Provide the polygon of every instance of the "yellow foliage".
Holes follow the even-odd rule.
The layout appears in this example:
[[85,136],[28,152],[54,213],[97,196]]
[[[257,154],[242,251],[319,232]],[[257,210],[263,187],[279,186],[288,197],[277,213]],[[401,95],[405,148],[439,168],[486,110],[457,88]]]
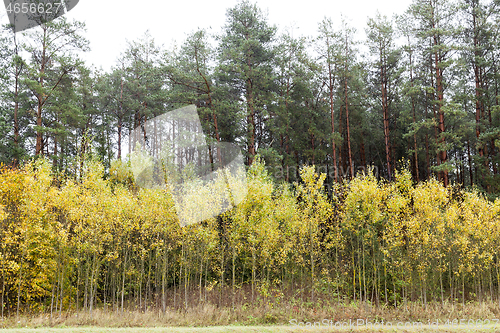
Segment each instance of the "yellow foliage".
[[[109,292],[109,281],[114,281],[116,294],[129,292],[150,283],[162,281],[164,287],[179,282],[180,276],[187,281],[195,276],[201,289],[200,276],[208,279],[207,289],[226,285],[228,267],[234,270],[236,283],[251,283],[254,290],[272,290],[271,281],[279,281],[284,271],[294,279],[305,274],[314,288],[333,288],[354,298],[364,288],[380,294],[389,285],[393,298],[413,290],[434,292],[442,283],[465,284],[471,288],[477,279],[493,276],[500,270],[500,199],[492,203],[476,192],[444,187],[436,179],[413,185],[409,171],[398,171],[392,183],[378,181],[373,175],[360,175],[344,185],[334,185],[333,192],[340,196],[329,198],[325,190],[325,175],[316,173],[313,166],[300,169],[301,182],[293,185],[272,183],[260,158],[256,158],[247,173],[247,194],[240,204],[221,215],[192,225],[182,227],[173,195],[167,187],[136,189],[127,182],[130,172],[122,162],[112,163],[109,179],[105,179],[102,164],[86,161],[81,177],[56,184],[49,161],[39,159],[18,170],[0,168],[0,262],[10,297],[19,289],[22,303],[41,302],[46,306],[63,282],[68,293],[65,307],[91,285],[99,289],[98,296]],[[220,193],[228,188],[222,177],[198,193],[193,193],[184,204],[185,214],[195,214],[201,207],[200,198],[209,197],[215,205]]]

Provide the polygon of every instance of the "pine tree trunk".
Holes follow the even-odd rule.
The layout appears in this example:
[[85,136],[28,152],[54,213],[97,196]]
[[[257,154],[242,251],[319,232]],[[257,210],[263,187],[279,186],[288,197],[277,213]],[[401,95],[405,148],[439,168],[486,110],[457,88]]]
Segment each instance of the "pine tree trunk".
[[[44,102],[44,94],[40,92],[37,95],[37,106],[36,123],[39,128],[36,132],[36,143],[35,154],[38,155],[43,154],[43,145],[42,132],[39,130],[42,126],[42,109]],[[45,70],[46,62],[46,51],[47,43],[46,45],[47,37],[47,28],[42,25],[43,33],[42,53],[41,58],[41,65],[39,73],[39,84],[41,89],[43,89],[44,85]]]
[[354,167],[352,159],[351,143],[350,136],[349,114],[348,105],[348,95],[347,74],[348,76],[347,69],[347,58],[348,54],[347,53],[348,47],[347,34],[345,43],[346,41],[345,50],[346,54],[345,65],[345,69],[344,67],[345,73],[344,88],[345,100],[346,122],[347,138],[348,152],[348,156],[350,172],[350,178],[353,179],[354,177]]
[[391,181],[392,179],[391,158],[390,153],[389,121],[389,117],[387,89],[387,83],[388,79],[385,71],[386,67],[385,62],[382,43],[380,45],[380,71],[381,91],[382,107],[383,113],[384,135],[385,146],[386,158],[386,164],[388,175],[388,180]]
[[248,114],[247,118],[249,135],[248,150],[248,165],[252,165],[254,157],[256,153],[255,146],[255,139],[256,131],[254,102],[253,97],[252,81],[249,77],[247,80],[247,100]]
[[[332,72],[331,64],[329,61],[328,65],[329,75],[329,86],[330,108],[331,121],[332,141],[332,153],[334,173],[334,182],[338,181],[337,159],[336,155],[335,134],[334,108],[334,75]],[[330,47],[328,43],[328,50]]]
[[[13,162],[16,167],[18,163],[17,157],[19,153],[17,150],[19,149],[20,137],[19,129],[20,129],[18,116],[19,110],[19,77],[23,67],[22,64],[18,64],[18,60],[16,57],[15,74],[15,78],[14,97],[13,95],[14,101],[14,145],[16,150],[16,154]],[[18,57],[18,49],[16,37],[16,34],[14,34],[15,54]],[[3,312],[3,307],[2,310]]]

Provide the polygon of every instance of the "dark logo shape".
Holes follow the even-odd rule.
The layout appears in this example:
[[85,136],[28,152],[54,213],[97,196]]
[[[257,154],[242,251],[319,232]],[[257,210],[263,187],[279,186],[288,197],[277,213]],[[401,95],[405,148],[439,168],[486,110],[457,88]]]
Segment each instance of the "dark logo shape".
[[9,20],[14,32],[18,32],[35,27],[53,20],[63,15],[72,9],[78,4],[79,0],[4,0],[5,5]]

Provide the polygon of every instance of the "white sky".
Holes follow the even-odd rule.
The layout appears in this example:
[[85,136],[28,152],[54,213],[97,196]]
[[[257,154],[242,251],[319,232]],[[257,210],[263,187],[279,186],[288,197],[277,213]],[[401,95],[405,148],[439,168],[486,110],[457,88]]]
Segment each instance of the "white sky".
[[[211,32],[218,33],[225,22],[226,9],[234,6],[238,0],[228,0],[154,1],[80,0],[77,6],[67,14],[68,17],[86,22],[87,30],[86,36],[90,41],[91,50],[85,57],[89,64],[93,64],[106,70],[116,64],[116,60],[126,46],[126,40],[135,40],[142,37],[147,29],[158,44],[163,44],[167,47],[171,45],[174,40],[180,45],[187,34],[199,28],[210,28]],[[316,34],[318,24],[325,16],[333,18],[334,23],[340,25],[341,13],[350,20],[351,25],[358,29],[358,39],[364,38],[364,30],[368,17],[374,17],[377,11],[390,17],[393,13],[402,14],[406,9],[412,0],[394,0],[386,1],[360,0],[356,1],[334,0],[306,0],[297,2],[278,0],[261,1],[256,2],[263,11],[268,13],[268,22],[277,26],[281,32],[287,27],[294,26],[294,36]],[[7,16],[2,15],[5,22]]]

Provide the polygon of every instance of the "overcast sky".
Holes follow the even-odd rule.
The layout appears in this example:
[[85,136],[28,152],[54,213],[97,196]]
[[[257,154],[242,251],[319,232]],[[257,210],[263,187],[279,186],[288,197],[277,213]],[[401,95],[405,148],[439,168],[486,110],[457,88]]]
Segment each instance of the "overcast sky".
[[[148,1],[86,0],[80,0],[77,6],[66,15],[71,18],[86,22],[87,30],[86,36],[90,41],[91,51],[84,57],[88,62],[107,70],[116,63],[116,59],[125,48],[127,40],[135,40],[144,35],[145,31],[149,30],[156,43],[170,46],[174,40],[180,45],[187,34],[199,28],[206,28],[213,32],[218,33],[225,22],[226,9],[235,6],[238,0],[220,0],[206,1],[200,0],[168,1],[152,0]],[[377,11],[390,17],[395,13],[399,14],[403,13],[412,0],[395,0],[378,2],[371,0],[306,0],[297,2],[278,0],[267,0],[257,1],[257,5],[267,14],[269,23],[274,24],[282,31],[288,27],[294,26],[294,36],[303,35],[311,36],[316,34],[318,24],[325,16],[330,17],[340,26],[341,13],[350,20],[351,25],[358,29],[358,38],[364,38],[364,30],[368,17],[374,17]],[[6,15],[2,15],[2,21],[7,22]]]

